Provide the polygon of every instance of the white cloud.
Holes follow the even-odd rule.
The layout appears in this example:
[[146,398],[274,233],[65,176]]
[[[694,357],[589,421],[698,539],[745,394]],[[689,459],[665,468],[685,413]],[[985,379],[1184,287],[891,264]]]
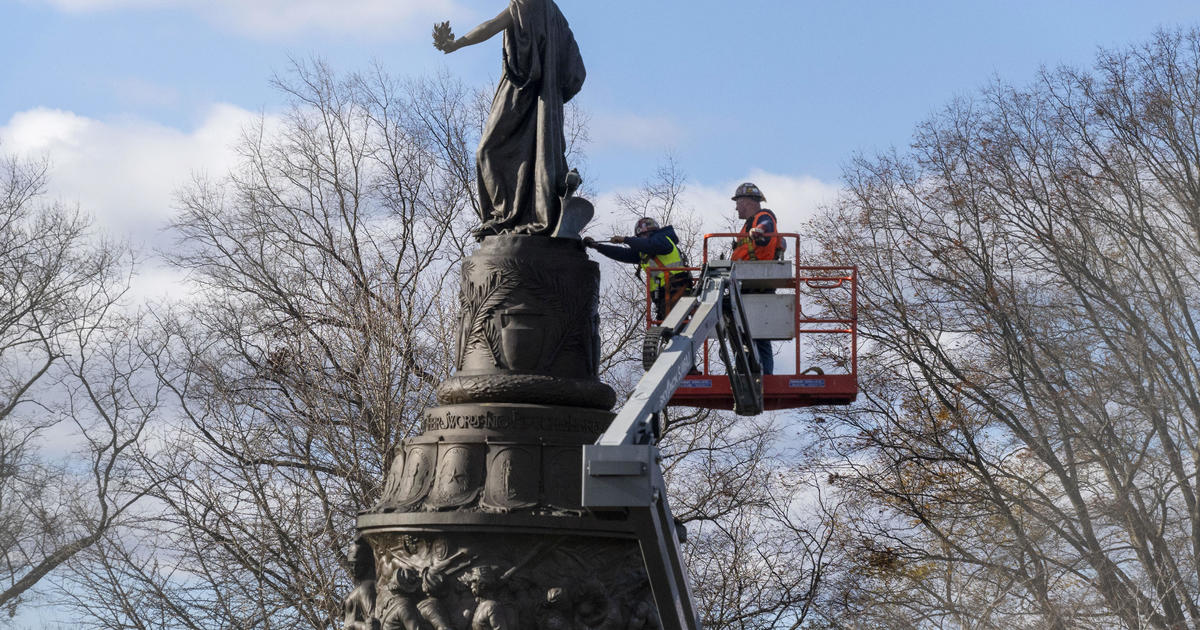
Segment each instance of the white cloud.
[[[171,242],[163,231],[174,212],[176,194],[196,173],[220,177],[229,171],[237,159],[232,149],[244,127],[259,115],[231,105],[213,105],[194,130],[184,131],[141,120],[100,121],[65,111],[40,108],[17,113],[0,129],[0,150],[28,158],[47,157],[50,163],[48,190],[50,198],[78,206],[94,218],[98,227],[114,237],[129,240],[135,247],[162,246]],[[134,292],[144,295],[159,295],[177,290],[179,280],[173,273],[150,264],[144,267]]]
[[183,131],[143,120],[99,121],[65,111],[40,108],[17,113],[0,130],[0,139],[6,152],[29,157],[44,156],[50,159],[49,188],[53,198],[79,203],[84,211],[95,216],[98,225],[116,235],[149,242],[171,216],[175,192],[197,172],[221,176],[233,165],[234,155],[231,149],[244,127],[258,115],[230,105],[217,105],[210,108],[198,127],[190,131]]
[[[798,231],[801,224],[815,216],[820,208],[834,203],[841,188],[837,184],[823,181],[811,176],[774,173],[756,169],[738,178],[719,182],[688,182],[680,201],[681,208],[694,210],[705,233],[739,229],[741,221],[736,218],[732,194],[741,182],[753,182],[760,187],[769,202],[763,205],[776,213],[782,231],[791,232]],[[619,194],[632,195],[633,189],[607,191],[600,195],[596,204],[600,214],[611,212],[617,207],[616,198]],[[602,215],[596,227],[615,228],[619,234],[630,226],[610,226]]]
[[840,189],[836,184],[829,183],[808,175],[793,175],[773,173],[755,169],[740,178],[726,181],[714,186],[693,186],[687,192],[687,201],[695,207],[705,219],[705,224],[722,229],[742,223],[736,217],[732,195],[738,185],[744,182],[754,182],[768,199],[764,206],[776,212],[781,232],[797,231],[802,223],[815,216],[819,208],[834,201]]
[[181,9],[195,12],[204,18],[251,36],[271,37],[308,32],[353,33],[378,35],[420,25],[422,30],[429,30],[434,20],[443,20],[462,17],[465,13],[454,0],[25,0],[48,4],[59,10],[70,13],[85,13],[131,9]]
[[[773,173],[755,169],[743,181],[750,181],[758,185],[768,199],[766,206],[776,211],[781,224],[787,223],[792,226],[783,225],[783,229],[792,231],[801,223],[814,217],[820,208],[834,203],[841,189],[839,185],[823,181],[817,178],[805,175],[797,176]],[[737,184],[743,183],[739,181],[728,183],[723,194],[728,203]]]
[[53,146],[74,148],[78,140],[93,122],[67,111],[39,108],[14,115],[7,126],[0,130],[0,135],[9,151],[20,153],[43,153]]

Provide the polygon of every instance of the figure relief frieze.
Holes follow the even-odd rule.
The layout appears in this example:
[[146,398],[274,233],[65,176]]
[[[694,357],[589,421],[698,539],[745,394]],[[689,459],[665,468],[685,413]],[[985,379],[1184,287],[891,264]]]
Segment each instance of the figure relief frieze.
[[[660,630],[636,542],[629,540],[592,540],[573,536],[499,535],[484,541],[470,534],[407,534],[385,533],[372,536],[378,570],[371,580],[376,597],[358,628],[380,628],[394,630],[488,630],[508,628],[558,630]],[[605,558],[605,563],[595,563],[595,558]]]
[[375,554],[365,538],[360,537],[355,539],[347,553],[346,560],[350,567],[354,588],[343,602],[343,630],[380,630],[380,624],[376,611],[378,595]]

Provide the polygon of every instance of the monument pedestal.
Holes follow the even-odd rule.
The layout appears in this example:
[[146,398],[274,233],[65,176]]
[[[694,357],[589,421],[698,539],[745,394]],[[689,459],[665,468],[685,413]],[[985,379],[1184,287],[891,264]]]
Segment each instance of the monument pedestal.
[[581,508],[581,446],[594,442],[611,422],[615,393],[598,379],[599,348],[598,313],[599,270],[578,241],[526,235],[499,235],[485,238],[480,250],[463,262],[456,374],[438,388],[439,406],[425,410],[422,435],[404,441],[396,452],[379,504],[359,515],[358,526],[374,558],[375,600],[371,614],[359,613],[363,628],[461,630],[490,628],[621,629],[660,627],[634,532],[622,518],[602,519]]

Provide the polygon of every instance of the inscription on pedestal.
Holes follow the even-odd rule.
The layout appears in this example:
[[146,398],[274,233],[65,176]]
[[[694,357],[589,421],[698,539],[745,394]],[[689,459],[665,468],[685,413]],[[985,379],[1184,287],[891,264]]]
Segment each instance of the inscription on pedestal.
[[613,415],[586,410],[574,411],[569,409],[557,408],[516,407],[494,406],[489,408],[482,406],[446,406],[431,408],[424,413],[423,429],[426,433],[442,431],[461,431],[468,430],[546,435],[561,433],[574,433],[598,436],[606,429]]

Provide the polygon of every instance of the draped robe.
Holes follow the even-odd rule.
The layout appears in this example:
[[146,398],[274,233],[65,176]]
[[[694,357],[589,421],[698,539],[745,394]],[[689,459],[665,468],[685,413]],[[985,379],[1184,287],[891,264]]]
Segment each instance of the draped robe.
[[550,234],[558,223],[568,169],[565,156],[566,144],[563,125],[563,105],[581,90],[585,77],[585,69],[576,42],[565,18],[552,0],[511,0],[509,6],[512,23],[504,32],[503,71],[477,153],[477,171],[483,235],[505,233]]

